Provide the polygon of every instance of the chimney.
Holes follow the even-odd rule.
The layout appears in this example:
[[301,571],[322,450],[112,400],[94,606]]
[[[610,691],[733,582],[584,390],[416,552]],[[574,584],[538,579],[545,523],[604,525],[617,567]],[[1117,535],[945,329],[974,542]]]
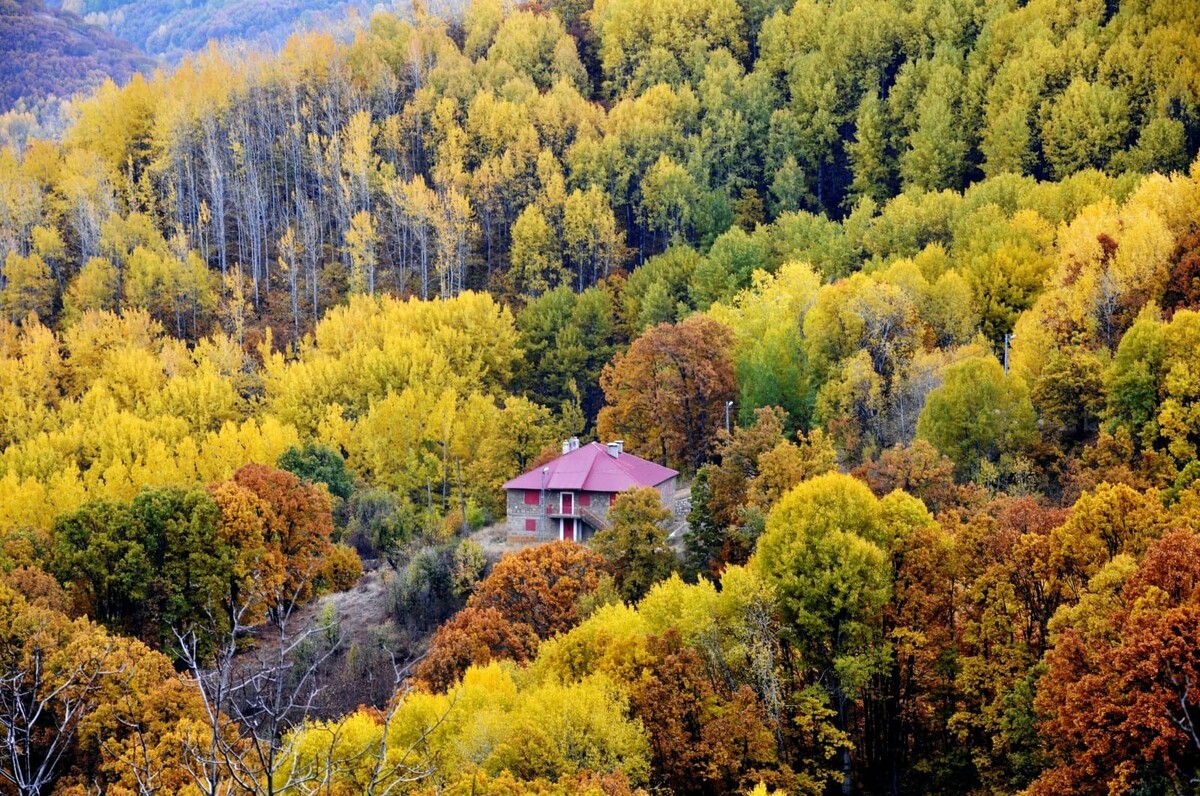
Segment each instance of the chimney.
[[618,458],[623,451],[623,440],[620,440],[607,443],[607,453],[614,458]]
[[579,441],[578,437],[572,437],[562,442],[562,452],[564,455],[578,449],[579,447]]

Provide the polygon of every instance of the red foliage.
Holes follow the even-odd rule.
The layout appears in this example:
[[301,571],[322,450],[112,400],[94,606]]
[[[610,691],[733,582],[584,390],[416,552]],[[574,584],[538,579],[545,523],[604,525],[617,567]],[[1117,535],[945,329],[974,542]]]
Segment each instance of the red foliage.
[[631,706],[649,732],[655,781],[675,794],[731,793],[748,791],[757,782],[756,767],[777,767],[775,739],[767,725],[763,708],[749,687],[744,686],[730,694],[717,693],[698,652],[684,645],[673,629],[663,636],[651,638],[648,646],[654,660],[631,691]]
[[461,679],[462,675],[471,665],[484,664],[497,659],[510,659],[520,663],[530,660],[536,652],[539,638],[527,624],[510,622],[496,608],[472,608],[468,607],[440,627],[435,635],[429,652],[417,669],[414,678],[419,685],[432,692],[444,691]]
[[490,575],[481,582],[468,602],[468,608],[495,608],[507,621],[531,627],[540,639],[571,629],[579,621],[575,605],[579,598],[593,591],[606,571],[606,560],[587,548],[574,542],[554,542],[507,555],[497,564]]
[[1200,716],[1200,553],[1200,537],[1191,532],[1175,531],[1165,535],[1149,549],[1137,572],[1126,583],[1120,599],[1097,607],[1097,614],[1062,631],[1046,656],[1047,672],[1039,681],[1038,709],[1047,716],[1040,726],[1058,762],[1034,783],[1033,793],[1118,793],[1142,783],[1148,771],[1185,785],[1200,766],[1200,738],[1197,733]]
[[1162,304],[1165,316],[1169,319],[1177,309],[1193,308],[1200,304],[1200,229],[1182,236],[1176,248],[1173,258],[1174,262],[1162,300]]

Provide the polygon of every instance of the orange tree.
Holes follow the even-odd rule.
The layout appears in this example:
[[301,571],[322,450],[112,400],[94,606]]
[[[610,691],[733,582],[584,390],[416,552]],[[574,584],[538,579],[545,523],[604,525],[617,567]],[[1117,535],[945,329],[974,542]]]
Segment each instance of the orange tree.
[[1037,707],[1044,717],[1041,726],[1053,763],[1034,784],[1032,793],[1103,793],[1183,790],[1190,786],[1200,768],[1200,650],[1195,642],[1200,635],[1200,536],[1191,531],[1171,531],[1153,544],[1136,570],[1127,556],[1118,556],[1092,580],[1090,592],[1062,620],[1046,658],[1046,670],[1038,684]]
[[442,690],[456,682],[469,666],[504,658],[524,662],[532,658],[540,640],[571,629],[579,622],[578,605],[580,598],[594,592],[607,570],[605,559],[583,546],[572,542],[555,542],[506,555],[477,587],[464,609],[437,631],[428,654],[416,671],[416,680],[429,690]]
[[735,398],[736,382],[730,354],[734,335],[726,325],[706,316],[695,315],[675,325],[660,323],[635,340],[627,352],[616,357],[601,373],[601,384],[607,404],[598,415],[598,432],[601,437],[624,439],[632,451],[681,468],[698,469],[712,449],[723,423],[726,402]]
[[481,582],[467,604],[469,608],[496,608],[508,621],[523,623],[532,628],[539,638],[546,638],[573,627],[579,620],[576,604],[579,598],[594,591],[607,569],[604,559],[584,546],[571,542],[557,542],[528,549],[502,558],[488,577]]

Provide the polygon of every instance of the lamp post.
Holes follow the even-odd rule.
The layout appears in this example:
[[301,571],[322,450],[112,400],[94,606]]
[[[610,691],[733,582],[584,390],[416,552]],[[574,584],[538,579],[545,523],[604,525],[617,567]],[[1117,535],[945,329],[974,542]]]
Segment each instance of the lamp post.
[[732,406],[734,402],[730,400],[725,403],[725,429],[728,435],[730,432],[730,411]]
[[539,525],[543,532],[546,518],[546,510],[545,497],[546,483],[548,472],[548,466],[544,466],[541,471],[541,479],[540,502],[539,501],[540,511]]

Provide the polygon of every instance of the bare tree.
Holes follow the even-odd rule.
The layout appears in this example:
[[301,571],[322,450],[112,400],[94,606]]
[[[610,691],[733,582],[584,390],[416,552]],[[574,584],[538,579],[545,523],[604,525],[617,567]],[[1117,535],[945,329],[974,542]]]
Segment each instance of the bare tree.
[[217,120],[210,114],[204,114],[201,119],[202,134],[201,149],[206,169],[208,198],[218,255],[218,263],[222,279],[226,276],[228,269],[228,247],[226,227],[227,211],[227,143],[224,139],[222,130],[218,129]]
[[[186,739],[185,760],[191,778],[204,795],[219,796],[232,793],[274,796],[283,792],[317,793],[347,760],[326,760],[323,765],[301,766],[294,731],[318,714],[322,672],[343,641],[337,617],[323,616],[319,622],[305,624],[297,613],[313,572],[289,589],[251,590],[222,616],[212,616],[206,627],[176,632],[181,658],[197,685],[206,717],[203,729]],[[393,660],[395,695],[383,717],[384,727],[380,743],[358,755],[377,755],[367,793],[388,794],[401,783],[417,781],[429,775],[429,769],[414,758],[417,744],[396,754],[388,748],[388,727],[402,702],[409,669]],[[255,631],[250,622],[266,605],[266,623]],[[242,650],[252,636],[257,639],[257,649]]]
[[[289,731],[312,714],[319,691],[318,672],[341,644],[340,631],[331,621],[303,627],[296,614],[311,580],[311,572],[291,587],[248,589],[224,616],[212,615],[206,626],[175,630],[181,660],[191,674],[199,690],[206,717],[204,733],[189,738],[185,756],[192,779],[203,793],[213,796],[232,792],[271,796],[282,791],[275,775],[293,755]],[[252,636],[252,620],[266,606],[267,622],[258,634],[260,647],[241,654],[243,643]]]
[[105,679],[118,674],[123,667],[112,662],[113,645],[100,633],[93,648],[85,638],[62,639],[62,631],[70,633],[69,627],[54,628],[55,618],[47,615],[41,618],[22,644],[6,639],[0,650],[0,779],[11,784],[20,796],[37,796],[48,791],[73,743],[80,722],[96,708]]

